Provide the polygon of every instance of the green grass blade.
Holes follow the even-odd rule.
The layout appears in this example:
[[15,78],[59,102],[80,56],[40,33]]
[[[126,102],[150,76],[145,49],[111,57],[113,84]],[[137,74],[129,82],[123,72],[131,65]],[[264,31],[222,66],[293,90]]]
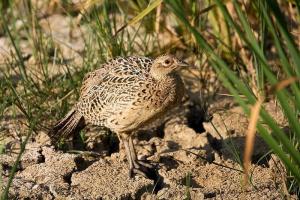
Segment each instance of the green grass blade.
[[[287,75],[287,77],[291,77],[294,76],[293,72],[292,67],[290,64],[287,56],[284,49],[283,50],[283,45],[280,40],[278,34],[277,36],[275,28],[274,26],[269,15],[268,14],[268,10],[262,5],[261,13],[263,14],[264,20],[266,21],[268,28],[268,29],[273,37],[274,44],[276,48],[281,64],[282,67]],[[297,106],[298,110],[300,110],[300,91],[298,86],[296,83],[292,83],[291,86],[293,93],[295,96],[296,100],[295,102]]]
[[140,21],[142,19],[147,15],[154,9],[162,3],[162,0],[154,0],[150,5],[135,17],[128,22],[127,25],[133,25]]
[[2,25],[4,29],[8,35],[9,38],[16,52],[18,60],[18,66],[23,79],[27,82],[28,80],[27,71],[26,73],[26,68],[23,57],[22,56],[21,52],[14,39],[7,25],[8,23],[5,16],[4,16],[2,11],[0,11],[1,15],[0,15],[3,21]]
[[22,156],[25,150],[26,145],[32,133],[32,129],[31,128],[25,139],[21,144],[20,152],[19,152],[14,164],[10,172],[10,173],[7,184],[1,196],[1,200],[6,200],[8,199],[9,189],[11,185],[18,166]]
[[117,31],[115,35],[116,35],[121,31],[127,27],[127,26],[136,24],[138,22],[141,20],[147,15],[154,9],[162,3],[162,0],[153,0],[151,4],[136,16],[128,22]]
[[295,71],[298,77],[300,77],[300,54],[296,44],[288,30],[287,26],[285,25],[287,24],[284,20],[285,18],[281,11],[277,2],[278,1],[273,0],[269,0],[267,1],[269,5],[271,10],[274,15],[275,16],[278,27],[278,28],[286,42],[286,44],[291,55],[292,60],[294,61],[295,67]]
[[[238,15],[245,30],[245,35],[239,30],[241,30],[234,22],[227,9],[224,5],[220,0],[215,0],[217,5],[221,8],[226,19],[230,21],[236,29],[238,32],[241,38],[250,46],[251,46],[255,54],[256,54],[260,61],[263,67],[265,73],[267,77],[271,84],[277,84],[277,80],[275,75],[271,72],[265,56],[262,50],[259,46],[252,32],[244,14],[243,14],[242,10],[236,0],[232,1],[237,11]],[[296,114],[287,102],[290,102],[287,100],[291,100],[291,96],[288,91],[284,89],[284,90],[277,92],[277,96],[290,123],[298,137],[300,140],[300,125],[296,117]]]
[[[203,48],[209,59],[212,65],[217,72],[220,78],[223,82],[224,86],[228,88],[238,102],[245,109],[245,113],[249,114],[249,109],[247,106],[245,101],[239,97],[239,94],[243,94],[248,98],[249,102],[253,104],[255,98],[249,90],[229,68],[225,62],[215,53],[213,51],[209,44],[207,43],[201,35],[189,22],[185,17],[185,16],[177,1],[166,1],[176,15],[187,27],[193,34],[195,38],[199,45]],[[285,151],[291,155],[293,160],[299,165],[300,163],[300,157],[298,152],[295,148],[291,143],[289,139],[272,119],[265,111],[262,111],[262,118],[274,131],[278,140],[278,142],[270,135],[264,129],[260,124],[259,128],[262,132],[263,137],[267,140],[268,145],[274,150],[288,167],[293,167],[293,162],[290,160]],[[253,51],[258,57],[258,61],[262,64],[265,73],[269,80],[272,84],[276,84],[278,82],[275,75],[270,71],[268,63],[263,51],[258,44],[256,40],[252,36],[251,30],[248,29],[249,33],[246,37],[239,27],[234,23],[232,19],[224,5],[218,0],[215,0],[217,5],[223,7],[223,11],[228,14],[229,21],[231,20],[235,27],[238,31],[241,38],[250,46]],[[282,101],[284,100],[290,99],[287,91],[283,90],[278,92],[278,97],[283,106],[283,110],[284,109],[290,110],[286,113],[293,124],[293,114],[295,113],[289,112],[293,109],[286,103]],[[290,169],[298,180],[300,180],[299,172],[299,168],[295,167]],[[280,148],[279,143],[283,144],[284,151]],[[244,26],[248,26],[247,22],[243,21]],[[245,18],[240,12],[240,18]],[[252,39],[255,43],[250,44]]]
[[283,162],[285,165],[291,172],[295,177],[297,180],[299,184],[300,182],[300,171],[298,166],[297,166],[292,162],[291,161],[287,155],[280,147],[280,146],[268,132],[261,124],[257,124],[259,125],[257,127],[260,134],[264,140],[268,145],[279,157]]
[[[289,140],[285,134],[278,126],[274,120],[262,109],[261,114],[261,115],[263,119],[270,127],[274,132],[274,134],[278,140],[282,143],[285,149],[293,156],[293,161],[294,159],[299,166],[300,164],[300,155],[297,149],[292,145],[291,144]],[[292,162],[289,159],[284,151],[280,148],[278,147],[280,146],[269,133],[266,132],[265,128],[263,128],[264,127],[260,125],[260,132],[259,130],[260,135],[261,135],[269,141],[266,141],[269,145],[280,157],[288,166],[293,166]],[[234,97],[237,102],[241,105],[244,110],[245,113],[249,116],[250,112],[248,107],[244,101],[240,96],[238,92],[228,80],[226,74],[222,73],[222,71],[217,67],[215,67],[216,70],[225,87],[227,88]],[[299,169],[292,169],[293,173],[299,173]],[[299,176],[300,178],[300,174],[298,174]],[[215,66],[217,65],[212,65]]]

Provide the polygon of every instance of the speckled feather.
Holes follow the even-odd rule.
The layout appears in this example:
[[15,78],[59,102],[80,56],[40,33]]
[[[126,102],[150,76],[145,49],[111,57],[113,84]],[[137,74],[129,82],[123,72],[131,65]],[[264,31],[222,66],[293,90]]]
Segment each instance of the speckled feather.
[[[97,125],[105,126],[117,132],[131,131],[141,126],[144,122],[158,114],[166,107],[169,102],[163,102],[168,98],[176,99],[176,95],[172,88],[176,84],[175,80],[178,81],[179,77],[173,77],[162,82],[158,82],[150,76],[150,70],[153,60],[145,57],[128,57],[126,58],[118,58],[111,60],[100,69],[88,74],[84,80],[81,92],[81,97],[76,106],[77,110],[82,114],[87,122]],[[140,115],[148,115],[144,117]],[[147,120],[141,118],[148,118]]]
[[[88,123],[106,127],[117,133],[124,133],[128,134],[145,125],[154,119],[158,118],[167,110],[176,105],[181,101],[183,94],[183,84],[179,76],[175,72],[159,80],[152,76],[151,69],[155,60],[144,57],[131,56],[126,58],[120,57],[110,60],[100,68],[87,74],[83,81],[80,98],[78,102],[65,118],[54,126],[54,134],[66,136],[71,133],[75,125],[80,119],[84,118],[85,123]],[[62,123],[63,120],[72,122],[66,122]]]

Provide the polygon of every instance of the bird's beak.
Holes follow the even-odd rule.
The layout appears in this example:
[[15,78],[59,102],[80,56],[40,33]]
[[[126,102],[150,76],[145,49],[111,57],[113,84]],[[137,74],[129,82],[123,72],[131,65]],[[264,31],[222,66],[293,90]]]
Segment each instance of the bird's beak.
[[188,62],[180,61],[179,59],[178,64],[181,68],[189,67],[191,65],[187,63]]

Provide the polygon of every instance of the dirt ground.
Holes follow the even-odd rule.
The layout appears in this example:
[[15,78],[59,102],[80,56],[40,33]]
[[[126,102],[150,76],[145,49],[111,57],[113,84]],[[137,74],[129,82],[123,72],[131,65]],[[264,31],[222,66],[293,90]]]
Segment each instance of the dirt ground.
[[[210,103],[209,109],[204,111],[195,103],[200,91],[188,90],[190,97],[181,108],[164,123],[157,128],[142,130],[136,136],[134,140],[140,160],[146,159],[157,165],[158,176],[156,180],[151,180],[138,176],[132,179],[129,178],[127,161],[122,146],[120,147],[114,134],[95,127],[87,127],[86,131],[87,135],[86,151],[80,151],[70,142],[70,148],[64,152],[56,149],[50,145],[50,140],[45,132],[41,131],[31,137],[19,164],[9,192],[9,199],[142,199],[146,200],[159,199],[191,199],[195,200],[210,199],[295,199],[298,197],[288,194],[285,184],[286,179],[284,168],[278,159],[274,154],[270,154],[267,145],[257,135],[252,161],[249,185],[243,186],[242,158],[245,138],[248,121],[241,108],[237,106],[230,97],[220,97]],[[5,154],[0,155],[0,161],[2,168],[3,190],[8,180],[9,173],[16,159],[20,146],[20,139],[16,139],[15,132],[22,130],[21,126],[16,126],[18,119],[12,119],[8,116],[1,121],[1,128],[12,135],[5,138]],[[67,25],[68,20],[59,15],[53,15],[49,21],[54,39],[59,46],[60,38],[66,38],[69,32]],[[269,102],[264,105],[281,126],[285,128],[286,122],[275,102]],[[83,50],[83,42],[78,38],[68,44],[78,51]],[[7,39],[2,37],[0,41],[0,54],[4,55],[3,49],[8,50]],[[66,58],[75,56],[73,52],[63,51]],[[49,24],[41,22],[41,26]],[[81,63],[80,59],[73,62]],[[6,60],[0,56],[1,61]],[[31,50],[27,48],[29,55]],[[205,118],[211,116],[210,120]]]
[[[108,143],[110,135],[93,127],[88,128],[91,137],[98,137],[92,139],[89,144],[91,151],[78,153],[64,152],[56,150],[50,145],[48,136],[42,132],[32,138],[26,147],[26,150],[18,166],[18,170],[9,193],[10,199],[150,199],[266,199],[296,199],[296,197],[288,194],[285,187],[284,169],[274,154],[267,154],[269,147],[257,136],[255,149],[252,160],[250,183],[246,186],[243,185],[243,175],[240,163],[244,146],[244,134],[247,127],[247,119],[243,114],[241,109],[233,104],[230,98],[224,98],[213,105],[209,111],[213,112],[211,121],[198,124],[190,122],[190,111],[200,113],[192,105],[188,106],[191,110],[179,113],[178,117],[169,119],[160,129],[154,129],[147,131],[141,131],[136,137],[137,150],[140,159],[147,159],[157,164],[158,180],[151,180],[138,176],[132,179],[128,178],[128,168],[123,149],[116,151],[109,155],[112,146]],[[3,169],[3,179],[6,184],[7,177],[16,157],[15,153],[9,153],[1,155],[0,159]],[[278,123],[285,124],[282,114],[273,102],[266,103],[266,107],[278,119]]]

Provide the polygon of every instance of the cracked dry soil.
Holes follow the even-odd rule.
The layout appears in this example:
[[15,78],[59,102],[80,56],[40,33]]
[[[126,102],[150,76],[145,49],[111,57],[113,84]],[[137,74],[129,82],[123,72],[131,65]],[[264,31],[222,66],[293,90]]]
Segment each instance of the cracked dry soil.
[[[275,155],[270,154],[260,161],[261,156],[269,150],[264,142],[257,136],[251,171],[251,184],[245,187],[242,185],[243,176],[237,155],[242,157],[245,131],[248,123],[240,108],[232,105],[227,110],[213,111],[211,122],[204,122],[198,125],[205,129],[192,127],[185,113],[180,119],[176,118],[170,120],[166,123],[161,131],[143,131],[136,136],[137,149],[140,159],[147,159],[157,164],[158,171],[160,178],[157,182],[138,176],[132,179],[128,178],[128,168],[126,159],[122,149],[111,154],[107,154],[109,150],[102,147],[112,148],[105,144],[108,140],[103,136],[93,140],[96,144],[89,144],[91,150],[96,151],[100,155],[64,152],[56,150],[50,145],[46,134],[40,133],[27,145],[26,150],[18,166],[18,170],[9,191],[9,199],[143,199],[147,200],[158,199],[185,199],[189,198],[194,200],[209,199],[283,199],[288,198],[295,199],[297,198],[285,192],[284,169]],[[8,152],[0,156],[0,160],[3,170],[3,175],[4,186],[8,179],[9,172],[17,155]],[[272,101],[266,104],[266,108],[270,110],[283,127],[286,122],[282,119],[282,114]],[[90,135],[101,135],[97,131],[90,131]],[[219,106],[224,107],[225,100]],[[234,148],[236,154],[232,153]],[[194,130],[204,130],[199,132]]]

